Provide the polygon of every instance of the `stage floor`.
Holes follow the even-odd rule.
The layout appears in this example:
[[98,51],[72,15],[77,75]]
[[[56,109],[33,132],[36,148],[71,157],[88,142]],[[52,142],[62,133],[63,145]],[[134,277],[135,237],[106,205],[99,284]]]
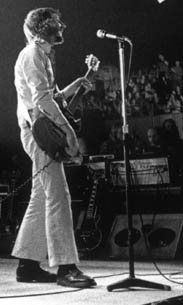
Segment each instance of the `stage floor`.
[[[26,305],[43,305],[41,304],[48,305],[76,305],[101,304],[129,305],[156,304],[183,304],[183,262],[179,261],[162,261],[158,262],[158,266],[166,278],[159,274],[152,263],[145,261],[135,262],[135,277],[141,279],[156,283],[160,283],[171,287],[171,291],[149,289],[140,287],[127,289],[116,289],[109,292],[107,289],[109,285],[128,278],[129,274],[129,265],[128,261],[82,260],[79,267],[86,273],[94,277],[97,282],[97,287],[88,289],[75,289],[58,286],[54,283],[48,284],[39,284],[17,283],[15,279],[15,272],[18,260],[10,258],[0,258],[0,267],[1,271],[0,282],[0,304],[3,305]],[[42,266],[53,272],[56,272],[56,268],[48,269],[46,261]]]

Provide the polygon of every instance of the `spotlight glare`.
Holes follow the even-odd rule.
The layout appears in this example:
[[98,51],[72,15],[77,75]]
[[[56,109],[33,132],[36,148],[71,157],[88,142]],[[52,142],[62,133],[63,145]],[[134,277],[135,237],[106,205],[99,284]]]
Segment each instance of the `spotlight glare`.
[[166,0],[156,0],[159,2],[157,3],[161,3],[160,4],[164,2]]

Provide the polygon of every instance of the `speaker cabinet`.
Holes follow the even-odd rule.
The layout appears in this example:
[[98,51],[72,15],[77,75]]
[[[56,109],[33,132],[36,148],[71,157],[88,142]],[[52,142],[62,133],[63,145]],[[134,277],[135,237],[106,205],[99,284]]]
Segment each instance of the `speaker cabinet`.
[[[142,222],[139,215],[133,215],[132,239],[134,251],[134,258],[146,258],[150,259],[146,246],[144,235],[145,234],[148,246],[150,250],[152,257],[158,259],[174,259],[177,255],[177,251],[182,249],[180,241],[182,234],[183,214],[159,214],[153,215],[150,214],[146,215],[142,215]],[[129,258],[128,251],[128,228],[127,215],[118,215],[115,219],[112,226],[107,243],[107,248],[109,256],[116,258],[122,258],[127,259]]]

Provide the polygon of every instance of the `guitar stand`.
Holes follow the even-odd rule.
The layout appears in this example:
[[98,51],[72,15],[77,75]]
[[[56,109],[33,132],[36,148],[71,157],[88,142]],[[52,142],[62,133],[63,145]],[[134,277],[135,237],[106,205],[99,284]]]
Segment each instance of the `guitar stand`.
[[[125,175],[125,187],[126,205],[126,209],[128,221],[128,234],[129,256],[129,277],[125,279],[107,286],[107,289],[109,292],[115,289],[134,287],[140,287],[154,289],[159,289],[168,291],[172,289],[170,286],[152,282],[136,278],[135,279],[134,264],[134,255],[132,235],[133,222],[131,209],[129,197],[130,191],[130,165],[128,151],[129,153],[129,145],[128,128],[126,116],[125,93],[125,80],[124,57],[124,38],[118,38],[119,52],[120,71],[121,85],[121,91],[122,103],[121,110],[122,114],[121,114],[123,121],[123,137],[124,143],[123,147],[124,153]],[[128,42],[132,45],[131,41]]]

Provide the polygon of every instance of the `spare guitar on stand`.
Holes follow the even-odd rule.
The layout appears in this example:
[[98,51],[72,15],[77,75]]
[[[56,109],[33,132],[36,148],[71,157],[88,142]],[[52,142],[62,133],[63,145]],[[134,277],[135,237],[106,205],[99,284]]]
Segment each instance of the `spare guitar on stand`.
[[89,189],[89,198],[87,211],[86,211],[83,223],[82,224],[80,229],[75,232],[76,242],[78,250],[84,253],[87,253],[92,251],[96,249],[100,244],[102,240],[102,233],[98,226],[98,223],[100,219],[100,215],[98,214],[98,210],[96,198],[98,185],[101,178],[101,174],[96,171],[93,172],[91,179],[91,189]]

